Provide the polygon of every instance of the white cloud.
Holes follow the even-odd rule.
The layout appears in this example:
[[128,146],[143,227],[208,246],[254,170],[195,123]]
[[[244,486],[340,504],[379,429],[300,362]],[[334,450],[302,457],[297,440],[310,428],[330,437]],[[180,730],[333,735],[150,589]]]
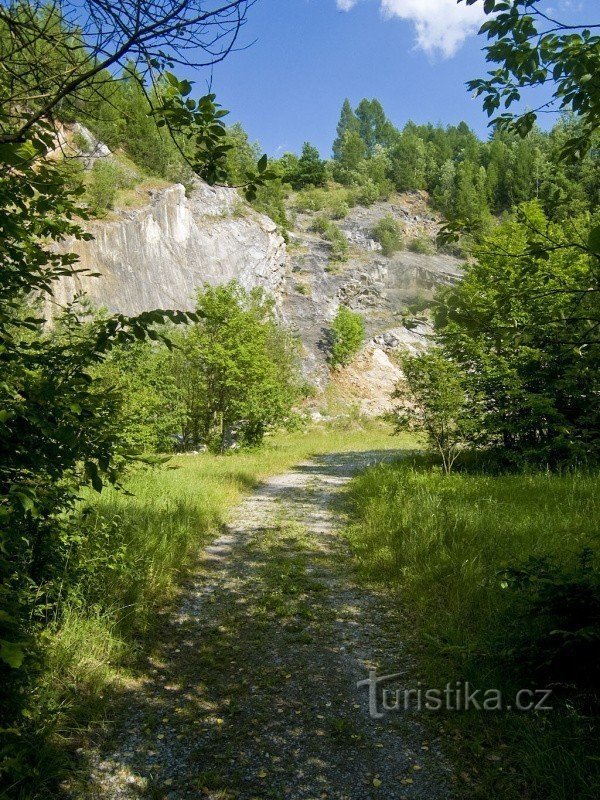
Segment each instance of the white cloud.
[[[474,5],[468,6],[463,2],[458,4],[456,0],[380,0],[382,12],[388,18],[395,17],[412,22],[416,33],[416,46],[428,53],[440,52],[446,58],[453,56],[467,37],[476,33],[484,18],[482,4],[478,2]],[[357,4],[358,0],[337,0],[338,9],[349,11]]]

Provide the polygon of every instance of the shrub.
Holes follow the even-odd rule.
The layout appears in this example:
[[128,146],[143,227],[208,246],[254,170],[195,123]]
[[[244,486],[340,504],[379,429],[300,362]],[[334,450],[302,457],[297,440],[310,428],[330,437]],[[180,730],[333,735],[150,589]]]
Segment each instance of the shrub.
[[138,177],[133,170],[125,168],[113,159],[103,158],[95,161],[90,174],[90,180],[86,191],[89,210],[93,216],[100,217],[105,216],[107,211],[113,208],[117,192],[121,189],[133,188]]
[[315,217],[312,222],[310,228],[313,232],[325,235],[329,229],[331,225],[330,221],[324,216],[320,215]]
[[343,232],[334,224],[330,223],[324,237],[329,241],[331,246],[330,255],[331,259],[335,261],[347,261],[349,248],[347,239]]
[[349,212],[349,205],[342,196],[338,195],[332,198],[329,204],[328,209],[332,219],[342,219],[346,217]]
[[412,239],[408,246],[409,250],[415,253],[424,254],[433,254],[435,251],[435,247],[432,241],[428,237],[421,235]]
[[348,256],[349,247],[347,238],[339,228],[331,221],[324,216],[316,216],[311,225],[311,230],[320,234],[330,243],[330,256],[333,261],[346,261]]
[[349,364],[353,357],[359,351],[364,339],[365,333],[364,321],[359,314],[342,305],[340,306],[332,323],[330,334],[331,346],[329,361],[333,368]]
[[304,212],[314,211],[317,212],[325,208],[327,200],[327,194],[324,189],[316,188],[304,189],[298,192],[295,199],[295,206],[297,211]]
[[403,240],[402,229],[398,222],[390,215],[388,215],[378,221],[372,232],[373,238],[381,244],[383,254],[389,257],[403,248]]
[[369,206],[376,202],[379,198],[380,194],[378,186],[369,177],[362,183],[356,187],[356,198],[359,205]]

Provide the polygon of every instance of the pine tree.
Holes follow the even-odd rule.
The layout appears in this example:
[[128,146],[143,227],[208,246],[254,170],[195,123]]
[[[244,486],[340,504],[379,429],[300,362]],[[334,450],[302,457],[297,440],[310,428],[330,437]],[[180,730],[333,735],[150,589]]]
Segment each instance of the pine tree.
[[376,99],[368,100],[363,98],[356,109],[356,117],[358,121],[358,130],[367,148],[367,152],[369,156],[373,155],[376,145],[389,145],[392,134],[393,128],[387,119],[381,103]]
[[358,132],[359,128],[359,122],[352,108],[348,99],[346,98],[342,106],[340,117],[336,130],[337,136],[333,144],[333,153],[335,159],[339,159],[343,147],[346,134],[350,132]]
[[294,189],[299,189],[311,185],[315,187],[323,186],[327,179],[326,162],[321,158],[318,149],[306,141],[303,146],[302,153],[298,161],[297,170],[295,174],[287,176]]
[[333,165],[333,172],[335,179],[344,184],[348,185],[355,181],[358,171],[365,160],[367,156],[367,150],[365,144],[357,130],[350,130],[345,132],[338,150],[338,155]]

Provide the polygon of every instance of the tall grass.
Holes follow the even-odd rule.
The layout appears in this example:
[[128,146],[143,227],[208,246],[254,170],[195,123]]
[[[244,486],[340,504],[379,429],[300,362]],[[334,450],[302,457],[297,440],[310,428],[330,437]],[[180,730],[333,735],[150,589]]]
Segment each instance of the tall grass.
[[[419,679],[436,688],[457,680],[482,688],[499,688],[509,697],[518,688],[530,688],[517,653],[533,636],[539,621],[528,619],[522,597],[504,580],[504,570],[545,559],[566,569],[573,568],[585,547],[599,552],[600,482],[598,475],[572,474],[487,475],[466,473],[443,476],[438,469],[418,461],[374,467],[354,480],[349,495],[352,519],[349,535],[360,571],[366,580],[389,587],[406,613],[406,629],[398,634],[410,640],[418,661]],[[596,796],[600,786],[593,753],[593,723],[581,709],[561,700],[561,709],[548,717],[521,714],[447,714],[443,722],[459,731],[453,742],[461,742],[457,756],[466,775],[465,793],[481,797],[589,798]],[[475,768],[469,775],[468,763]]]
[[378,424],[364,426],[349,422],[336,427],[323,427],[269,437],[263,447],[219,456],[207,454],[174,456],[167,464],[154,468],[139,468],[129,475],[122,490],[105,488],[100,495],[92,494],[83,499],[81,525],[83,542],[78,557],[80,568],[75,581],[65,591],[66,599],[56,623],[46,635],[42,670],[36,691],[37,717],[27,758],[31,760],[32,783],[23,782],[19,798],[52,797],[57,779],[69,774],[69,763],[64,756],[86,730],[105,715],[111,693],[126,679],[138,652],[150,644],[157,613],[176,598],[179,588],[205,545],[225,523],[241,498],[267,476],[281,472],[307,457],[329,452],[392,448],[402,445],[387,426]]

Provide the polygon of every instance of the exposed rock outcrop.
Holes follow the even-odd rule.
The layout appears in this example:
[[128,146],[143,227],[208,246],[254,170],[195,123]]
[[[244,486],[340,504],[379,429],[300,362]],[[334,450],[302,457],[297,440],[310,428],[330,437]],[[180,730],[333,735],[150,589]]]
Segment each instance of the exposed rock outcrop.
[[110,311],[132,314],[155,308],[193,309],[196,289],[204,283],[217,284],[236,279],[246,288],[261,286],[278,297],[286,270],[286,245],[272,220],[255,212],[242,202],[236,191],[199,184],[187,199],[183,186],[176,185],[150,193],[147,204],[140,208],[119,211],[114,220],[92,222],[87,227],[95,238],[88,242],[69,240],[64,243],[64,249],[79,253],[81,267],[100,276],[80,275],[61,280],[56,286],[55,299],[60,303],[68,302],[79,292],[85,292],[96,306],[107,307]]
[[380,348],[384,353],[401,346],[416,351],[426,346],[428,331],[424,328],[410,330],[402,326],[402,317],[407,305],[430,299],[438,286],[455,282],[461,275],[461,261],[452,256],[438,253],[425,254],[402,250],[390,257],[383,256],[380,245],[372,238],[372,231],[378,220],[390,214],[402,225],[407,243],[417,236],[433,239],[440,225],[440,219],[430,211],[424,192],[400,196],[393,202],[379,202],[367,208],[359,206],[352,208],[347,216],[336,224],[349,240],[349,259],[341,264],[330,259],[330,246],[311,229],[315,213],[298,213],[288,249],[289,267],[284,285],[283,310],[285,318],[298,332],[305,346],[304,370],[307,378],[323,388],[330,378],[326,361],[328,328],[341,303],[362,314],[370,341],[369,347]]
[[54,299],[62,305],[84,291],[95,306],[130,315],[154,308],[193,309],[196,289],[204,283],[219,284],[236,278],[247,290],[259,285],[274,295],[280,317],[296,331],[304,344],[303,366],[306,379],[323,389],[331,379],[327,363],[328,329],[340,303],[363,314],[369,341],[354,365],[334,380],[347,391],[363,413],[379,413],[389,407],[389,391],[401,373],[392,354],[400,347],[416,352],[426,346],[429,332],[425,326],[411,330],[402,326],[402,317],[408,303],[429,299],[437,286],[458,280],[462,263],[452,256],[401,251],[390,258],[383,255],[371,232],[377,221],[390,214],[402,224],[407,241],[416,236],[433,238],[439,223],[422,194],[405,195],[367,207],[355,207],[337,224],[349,241],[349,259],[341,264],[331,260],[330,245],[310,229],[315,214],[298,214],[288,248],[271,219],[252,210],[233,189],[212,188],[199,182],[188,198],[181,184],[148,191],[142,207],[116,210],[111,219],[87,224],[94,239],[88,242],[66,240],[62,246],[79,254],[81,268],[99,275],[81,274],[57,282]]

